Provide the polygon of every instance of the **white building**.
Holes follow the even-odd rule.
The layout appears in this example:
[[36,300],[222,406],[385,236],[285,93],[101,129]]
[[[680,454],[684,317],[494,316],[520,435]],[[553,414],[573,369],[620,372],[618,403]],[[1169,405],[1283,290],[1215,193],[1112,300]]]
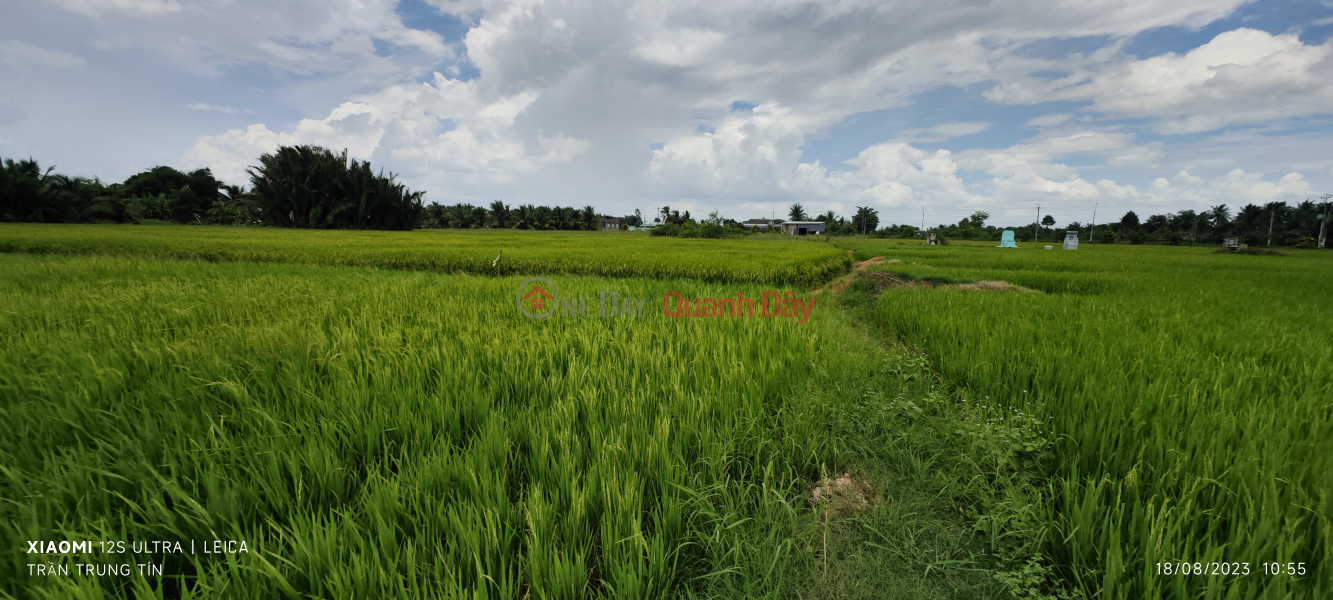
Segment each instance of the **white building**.
[[754,229],[756,228],[762,231],[766,231],[771,227],[777,225],[780,221],[773,219],[750,219],[740,224],[747,229]]
[[790,221],[780,224],[784,232],[793,235],[822,235],[826,233],[826,223],[819,221]]

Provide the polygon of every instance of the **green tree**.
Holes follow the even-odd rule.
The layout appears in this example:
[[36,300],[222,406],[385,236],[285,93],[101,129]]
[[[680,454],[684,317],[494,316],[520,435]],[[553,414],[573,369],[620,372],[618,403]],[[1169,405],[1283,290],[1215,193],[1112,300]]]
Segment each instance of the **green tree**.
[[807,221],[807,216],[801,203],[794,203],[789,208],[788,215],[790,221]]
[[533,229],[542,230],[553,229],[553,217],[554,213],[551,208],[544,206],[534,206],[531,226]]
[[529,229],[533,228],[536,207],[532,205],[520,205],[511,212],[511,217],[514,222],[513,227],[517,229]]
[[[424,192],[413,192],[395,181],[394,175],[375,174],[366,161],[349,160],[346,150],[339,154],[318,146],[285,146],[259,157],[259,166],[248,169],[255,194],[261,204],[263,219],[267,224],[286,227],[408,230],[417,225],[424,207],[421,200]],[[477,208],[483,218],[485,209]]]
[[[133,198],[164,197],[168,199],[169,218],[181,224],[200,220],[213,205],[224,198],[221,192],[225,186],[221,181],[217,180],[207,168],[185,173],[168,166],[159,166],[129,177],[122,185],[118,193],[126,199]],[[163,215],[148,218],[168,218],[167,214]]]
[[498,228],[508,228],[511,222],[510,215],[510,208],[500,200],[492,201],[490,209],[490,213],[493,225]]
[[54,166],[42,171],[35,160],[30,159],[18,161],[6,158],[0,166],[0,221],[13,222],[59,222],[69,219],[73,212],[72,196],[68,193],[69,179],[53,174]]
[[258,223],[260,211],[258,203],[254,197],[237,186],[224,186],[226,194],[218,199],[207,211],[207,218],[214,223],[228,225],[242,225]]
[[855,231],[862,234],[873,233],[878,227],[878,215],[877,210],[869,207],[857,207],[857,211],[852,220]]

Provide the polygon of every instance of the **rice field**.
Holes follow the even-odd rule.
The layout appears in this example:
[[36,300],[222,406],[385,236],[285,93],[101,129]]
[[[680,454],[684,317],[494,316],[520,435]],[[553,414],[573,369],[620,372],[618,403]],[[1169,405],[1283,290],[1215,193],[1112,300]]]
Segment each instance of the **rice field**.
[[228,226],[0,224],[0,252],[16,252],[122,256],[220,262],[293,263],[334,266],[356,266],[493,275],[498,272],[493,262],[502,252],[499,274],[554,275],[566,274],[624,278],[683,278],[716,283],[771,283],[806,287],[821,284],[846,271],[851,261],[845,253],[815,240],[796,240],[765,236],[736,240],[654,238],[645,233],[494,230],[427,230],[409,231],[318,230]]
[[[25,553],[0,554],[0,597],[897,598],[1319,598],[1333,593],[1333,451],[1329,297],[1333,264],[1320,252],[1259,256],[1214,255],[1204,248],[1089,246],[1075,252],[846,238],[828,242],[796,239],[684,240],[620,234],[492,231],[340,232],[181,226],[0,226],[0,547],[21,548],[30,540],[247,540],[251,551],[237,555],[153,554],[165,576],[34,577]],[[698,299],[789,288],[818,302],[809,320],[728,318],[524,318],[514,305],[516,286],[530,275],[550,276],[570,296],[660,297],[665,289]],[[844,472],[871,498],[863,508],[832,518],[810,489]],[[1181,575],[1182,564],[1209,566],[1247,564],[1249,575]],[[813,293],[846,272],[852,257],[892,259]],[[97,554],[60,557],[73,563],[108,561]],[[499,275],[489,263],[501,248],[507,261]],[[1000,280],[1025,289],[966,283]]]
[[[927,351],[940,372],[984,401],[1042,416],[1059,440],[1049,461],[1048,552],[1066,579],[1079,589],[1102,598],[1321,598],[1333,593],[1333,321],[1328,298],[1333,292],[1333,263],[1325,253],[1295,251],[1286,256],[1217,255],[1209,248],[1085,245],[1079,251],[1001,250],[981,245],[936,247],[877,240],[844,240],[862,258],[881,255],[903,262],[881,266],[903,284],[886,289],[875,307],[879,321],[909,343]],[[1042,293],[1022,293],[961,289],[948,284],[1001,280]],[[1213,564],[1248,562],[1249,575],[1212,575]],[[1202,563],[1210,575],[1180,575],[1181,563]],[[1304,575],[1288,573],[1289,565],[1304,565]]]
[[[0,554],[0,595],[28,597],[631,598],[700,597],[849,597],[847,585],[831,583],[829,572],[885,598],[844,555],[893,578],[896,597],[1001,598],[991,563],[963,564],[981,545],[958,512],[992,491],[960,456],[933,433],[957,421],[942,404],[926,405],[942,424],[930,426],[920,410],[886,411],[876,398],[924,398],[933,384],[902,348],[887,353],[862,339],[837,312],[817,310],[806,325],[791,319],[527,319],[512,304],[521,278],[359,268],[21,254],[0,255],[0,399],[0,547],[21,548],[30,540],[246,540],[249,552],[219,557],[194,554],[109,555],[96,551],[38,558],[69,566],[71,576],[34,576],[27,553]],[[821,528],[808,488],[824,474],[874,457],[894,468],[881,474],[894,500],[864,514],[880,537],[902,538],[890,554]],[[610,279],[559,277],[562,294],[595,296],[600,289],[632,296],[670,288],[695,297],[733,293],[738,288],[689,280]],[[72,564],[158,563],[163,575],[80,576]],[[950,457],[926,456],[906,435],[938,445]],[[942,556],[949,560],[927,581],[915,576]],[[940,500],[941,478],[961,483]]]
[[[518,279],[279,266],[6,256],[3,280],[5,346],[0,357],[0,387],[6,395],[0,444],[6,469],[5,547],[22,547],[18,540],[59,538],[62,530],[97,539],[245,539],[258,549],[235,566],[215,561],[177,567],[199,575],[198,588],[233,597],[270,597],[276,590],[335,597],[518,597],[523,590],[545,597],[579,597],[590,590],[617,597],[661,597],[681,579],[676,569],[705,561],[710,549],[687,533],[700,517],[697,494],[739,479],[761,487],[738,502],[762,505],[771,486],[790,485],[790,470],[810,467],[821,447],[816,407],[790,391],[805,384],[818,335],[784,322],[733,320],[709,323],[659,319],[610,324],[521,317],[511,302]],[[569,289],[632,289],[644,284],[581,279]],[[6,578],[30,580],[20,557],[7,553]],[[73,595],[81,579],[53,578],[48,594]],[[708,569],[726,568],[726,557],[712,557]]]

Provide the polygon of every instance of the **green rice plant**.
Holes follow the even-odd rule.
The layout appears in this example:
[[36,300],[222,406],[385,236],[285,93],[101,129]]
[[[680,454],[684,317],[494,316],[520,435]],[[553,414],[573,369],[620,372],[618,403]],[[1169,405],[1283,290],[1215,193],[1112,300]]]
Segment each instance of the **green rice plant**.
[[[23,549],[30,540],[245,540],[249,552],[219,557],[194,554],[40,556],[54,563],[157,563],[164,576],[38,577],[28,571],[34,557],[11,551],[0,556],[0,591],[20,597],[130,596],[139,597],[661,597],[730,581],[758,596],[788,593],[793,576],[782,580],[797,516],[806,513],[796,482],[813,479],[832,454],[827,415],[833,406],[820,381],[848,376],[838,355],[820,357],[827,331],[778,319],[527,319],[512,303],[520,278],[362,269],[9,254],[0,270],[0,422],[0,546]],[[735,290],[689,281],[611,280],[561,276],[561,293],[592,296],[601,288],[645,297],[667,285],[691,295]]]
[[0,224],[0,252],[19,252],[143,257],[231,262],[294,263],[486,274],[560,275],[571,274],[629,278],[684,278],[715,283],[766,283],[808,287],[817,286],[847,271],[851,260],[845,252],[824,244],[786,238],[726,240],[659,238],[620,232],[544,232],[509,230],[422,230],[409,232],[300,230],[222,226],[161,226],[150,229],[86,225]]
[[[908,342],[926,351],[942,374],[1014,410],[1041,414],[1060,441],[1050,470],[1049,557],[1083,592],[1105,598],[1204,597],[1321,598],[1333,593],[1333,343],[1326,301],[1333,289],[1333,264],[1324,253],[1294,252],[1287,256],[1214,255],[1207,249],[1130,246],[1087,246],[1075,252],[956,246],[942,248],[888,241],[852,240],[858,258],[879,254],[903,261],[882,267],[910,276],[1005,281],[1044,292],[1040,294],[920,287],[889,290],[878,300],[878,319]],[[1249,575],[1171,575],[1162,565],[1188,562],[1212,571],[1216,563],[1248,563]],[[1281,564],[1282,574],[1266,572],[1265,562]],[[1287,574],[1288,564],[1303,566],[1304,574]]]

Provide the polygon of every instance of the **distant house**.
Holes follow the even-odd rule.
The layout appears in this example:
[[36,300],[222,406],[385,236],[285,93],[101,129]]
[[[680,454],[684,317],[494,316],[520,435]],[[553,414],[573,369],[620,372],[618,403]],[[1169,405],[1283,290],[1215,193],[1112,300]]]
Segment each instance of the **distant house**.
[[793,235],[822,235],[826,233],[826,223],[819,221],[789,221],[781,224],[784,232]]
[[610,217],[603,216],[601,219],[601,229],[604,231],[619,231],[624,229],[624,218]]
[[781,221],[774,219],[750,219],[740,224],[745,228],[750,229],[768,230],[771,227],[778,225]]

